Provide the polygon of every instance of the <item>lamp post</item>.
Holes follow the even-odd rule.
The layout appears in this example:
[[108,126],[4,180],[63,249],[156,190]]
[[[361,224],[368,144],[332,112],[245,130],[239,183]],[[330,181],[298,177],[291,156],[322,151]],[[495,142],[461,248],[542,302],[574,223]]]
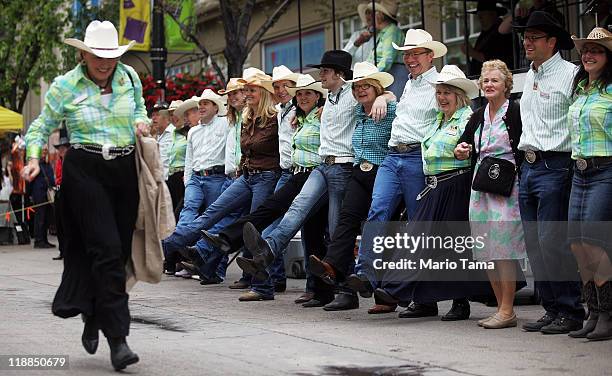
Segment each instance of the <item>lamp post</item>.
[[153,7],[152,30],[152,39],[150,55],[153,69],[153,77],[160,93],[160,101],[165,101],[165,64],[167,60],[167,51],[165,47],[164,22],[164,16],[162,4],[162,0],[153,0]]

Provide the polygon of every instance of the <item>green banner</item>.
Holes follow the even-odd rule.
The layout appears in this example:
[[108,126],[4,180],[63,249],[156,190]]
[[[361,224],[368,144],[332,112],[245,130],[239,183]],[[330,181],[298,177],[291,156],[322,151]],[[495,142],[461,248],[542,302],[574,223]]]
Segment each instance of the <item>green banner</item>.
[[[166,13],[164,17],[166,46],[169,52],[176,51],[191,51],[197,48],[194,43],[188,41],[188,38],[184,38],[181,28],[173,18]],[[195,14],[194,1],[192,0],[174,0],[165,2],[171,9],[174,15],[180,22],[186,26],[191,33],[195,35],[196,23],[197,18]]]

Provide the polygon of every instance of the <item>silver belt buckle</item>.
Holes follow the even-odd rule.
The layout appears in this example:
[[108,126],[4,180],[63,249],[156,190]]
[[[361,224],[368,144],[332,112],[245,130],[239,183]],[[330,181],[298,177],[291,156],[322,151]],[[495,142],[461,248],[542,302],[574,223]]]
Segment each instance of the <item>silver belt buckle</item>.
[[329,165],[333,165],[335,162],[335,156],[327,156],[325,159],[325,163]]
[[426,179],[426,185],[432,189],[435,189],[437,186],[438,180],[436,176],[428,176]]
[[396,150],[401,153],[405,153],[408,149],[408,148],[407,144],[401,144],[401,143],[396,146]]
[[362,161],[359,166],[361,171],[368,172],[372,170],[373,168],[373,164],[368,161]]
[[588,165],[587,161],[585,159],[579,158],[578,158],[575,163],[578,170],[583,171],[587,169]]
[[102,153],[103,159],[107,160],[111,160],[116,158],[116,156],[112,155],[110,155],[110,149],[114,146],[110,144],[105,144],[103,145],[102,146]]
[[525,160],[529,163],[531,164],[535,162],[537,158],[536,152],[532,150],[528,150],[526,151],[525,152]]

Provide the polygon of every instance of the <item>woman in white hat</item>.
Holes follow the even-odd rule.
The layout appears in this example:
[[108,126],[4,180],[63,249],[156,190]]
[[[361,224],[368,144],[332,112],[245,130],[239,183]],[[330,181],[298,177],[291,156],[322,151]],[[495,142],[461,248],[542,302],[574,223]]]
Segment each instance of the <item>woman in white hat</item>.
[[[484,247],[475,247],[472,251],[474,259],[478,261],[494,262],[495,269],[486,271],[497,302],[496,313],[479,321],[478,325],[488,329],[499,329],[517,326],[517,319],[513,306],[516,288],[518,266],[517,261],[526,258],[526,250],[519,206],[519,185],[518,178],[508,181],[506,188],[508,196],[482,189],[476,180],[471,191],[469,214],[473,236],[479,236],[485,233],[490,234]],[[460,160],[471,160],[475,175],[479,175],[478,170],[491,168],[484,158],[497,158],[511,162],[512,175],[519,170],[525,154],[517,148],[522,132],[519,102],[509,100],[513,84],[512,74],[502,60],[491,60],[483,64],[479,84],[488,103],[476,111],[470,120],[455,150],[455,156]]]
[[570,337],[592,340],[612,340],[612,267],[610,261],[612,257],[612,238],[609,225],[612,220],[612,49],[612,33],[602,28],[594,28],[585,39],[572,36],[575,45],[581,56],[581,66],[575,78],[573,89],[575,100],[570,107],[568,115],[572,148],[572,155],[575,165],[570,198],[569,213],[570,226],[569,236],[572,251],[577,260],[583,284],[583,294],[589,310],[589,316],[583,329],[569,333]]
[[132,68],[119,62],[119,58],[132,46],[133,42],[125,46],[118,46],[118,33],[112,23],[94,20],[87,27],[84,40],[66,39],[65,43],[80,49],[81,63],[67,74],[57,77],[49,88],[41,115],[30,125],[26,138],[29,161],[22,174],[30,181],[39,173],[38,159],[49,134],[64,118],[71,137],[72,148],[67,152],[63,167],[63,183],[64,202],[61,209],[66,231],[65,269],[52,308],[54,314],[65,318],[83,314],[85,322],[82,344],[89,353],[95,353],[98,345],[98,330],[102,330],[109,342],[112,366],[118,371],[138,361],[138,356],[129,349],[125,340],[129,332],[130,322],[125,265],[131,254],[131,243],[139,201],[134,149],[137,135],[150,132],[142,91],[142,86],[137,74]]
[[[469,236],[468,214],[470,194],[470,183],[472,178],[470,160],[457,160],[454,155],[454,150],[472,114],[470,98],[475,98],[478,94],[478,88],[456,65],[445,65],[439,75],[437,81],[432,83],[436,90],[436,99],[439,109],[435,122],[426,133],[421,145],[426,187],[417,197],[418,206],[410,228],[399,231],[411,234],[462,237]],[[441,318],[444,322],[469,319],[470,307],[466,297],[473,295],[483,295],[490,292],[488,285],[484,282],[467,282],[468,273],[460,268],[449,278],[447,270],[438,271],[425,268],[418,270],[385,270],[382,288],[375,290],[375,297],[385,304],[414,303],[398,315],[402,318],[412,318],[438,315],[437,301],[453,299],[452,309]],[[423,248],[412,253],[402,249],[390,256],[393,262],[410,256],[420,266],[420,260],[434,259],[439,260],[449,259],[458,262],[459,254],[455,249]],[[460,257],[469,259],[469,250],[464,250]],[[449,221],[461,223],[454,226],[439,223]]]

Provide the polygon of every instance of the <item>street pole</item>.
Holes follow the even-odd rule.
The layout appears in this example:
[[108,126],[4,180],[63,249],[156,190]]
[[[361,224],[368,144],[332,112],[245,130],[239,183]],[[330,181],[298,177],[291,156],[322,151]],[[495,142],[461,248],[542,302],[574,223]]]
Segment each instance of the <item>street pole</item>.
[[152,40],[150,53],[153,69],[153,77],[160,93],[159,101],[165,101],[165,64],[167,60],[167,52],[165,46],[164,23],[164,15],[162,5],[162,0],[153,0]]

